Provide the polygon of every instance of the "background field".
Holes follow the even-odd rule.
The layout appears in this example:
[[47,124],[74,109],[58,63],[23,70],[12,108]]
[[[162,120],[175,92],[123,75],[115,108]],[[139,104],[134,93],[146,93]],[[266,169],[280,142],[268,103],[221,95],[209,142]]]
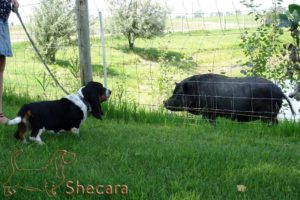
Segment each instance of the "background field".
[[[120,36],[109,36],[106,38],[108,79],[108,85],[118,97],[122,92],[130,98],[139,104],[151,104],[159,106],[161,101],[160,97],[169,95],[174,86],[175,81],[179,82],[183,79],[190,75],[213,72],[225,74],[231,76],[242,76],[239,70],[243,69],[242,64],[245,60],[242,50],[239,46],[241,31],[237,29],[230,30],[210,30],[169,33],[164,36],[149,40],[137,39],[135,48],[131,51],[127,46],[127,40]],[[31,87],[36,88],[28,93],[33,98],[45,93],[45,90],[51,91],[51,96],[57,97],[61,95],[61,91],[53,85],[53,82],[45,71],[40,61],[36,59],[32,47],[26,42],[13,42],[14,57],[8,59],[6,78],[6,89],[12,90],[16,93],[23,93]],[[72,62],[78,61],[77,48],[75,44],[72,46],[65,46],[58,52],[56,63],[50,66],[63,86],[72,92],[80,87],[79,71],[73,75],[74,69],[72,66]],[[96,37],[92,37],[91,47],[92,51],[92,62],[94,79],[103,82],[103,73],[102,56],[100,43],[100,39]],[[284,34],[283,39],[288,40],[288,36]]]

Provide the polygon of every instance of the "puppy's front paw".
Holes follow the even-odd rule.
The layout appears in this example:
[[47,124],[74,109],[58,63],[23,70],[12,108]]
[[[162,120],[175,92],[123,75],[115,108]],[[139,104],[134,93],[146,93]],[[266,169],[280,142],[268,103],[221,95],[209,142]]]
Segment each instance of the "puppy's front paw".
[[35,142],[40,145],[44,145],[45,143],[39,138],[33,137],[29,137],[30,140],[34,142]]
[[77,136],[79,136],[79,128],[73,128],[71,129],[71,133],[72,133]]

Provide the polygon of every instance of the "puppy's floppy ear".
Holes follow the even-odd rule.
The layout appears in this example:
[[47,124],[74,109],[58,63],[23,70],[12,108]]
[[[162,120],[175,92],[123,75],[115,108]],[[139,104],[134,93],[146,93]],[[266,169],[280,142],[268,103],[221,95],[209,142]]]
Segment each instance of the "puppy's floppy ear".
[[103,115],[102,109],[99,101],[99,96],[97,95],[92,95],[89,100],[89,102],[91,106],[92,111],[91,111],[94,117],[98,119],[102,119],[101,115]]
[[99,83],[94,82],[90,82],[82,89],[82,93],[86,101],[88,101],[91,107],[92,111],[91,111],[94,117],[98,119],[101,119],[101,115],[103,115],[103,114],[100,103],[99,99],[99,95],[101,90],[102,85]]

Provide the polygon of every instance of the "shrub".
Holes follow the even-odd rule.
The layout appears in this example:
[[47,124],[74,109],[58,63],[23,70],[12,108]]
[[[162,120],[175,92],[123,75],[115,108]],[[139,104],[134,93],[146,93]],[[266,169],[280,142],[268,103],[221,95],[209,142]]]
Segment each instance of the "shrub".
[[31,28],[32,30],[33,36],[40,50],[42,55],[46,58],[47,61],[52,63],[55,62],[55,56],[60,47],[67,45],[71,42],[71,36],[75,30],[74,5],[71,0],[41,0],[39,7],[35,8],[32,19],[31,18],[32,24]]

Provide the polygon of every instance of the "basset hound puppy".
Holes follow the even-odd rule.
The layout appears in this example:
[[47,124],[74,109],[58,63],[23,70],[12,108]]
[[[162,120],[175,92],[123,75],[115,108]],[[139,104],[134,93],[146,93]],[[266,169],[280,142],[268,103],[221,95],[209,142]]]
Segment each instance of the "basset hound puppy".
[[26,143],[25,134],[27,129],[31,130],[31,135],[29,139],[38,143],[39,144],[43,144],[41,136],[44,131],[51,131],[56,133],[62,131],[70,131],[73,133],[78,135],[80,126],[86,119],[89,112],[91,112],[94,117],[101,120],[103,113],[101,107],[101,103],[105,101],[110,97],[111,91],[105,88],[101,83],[95,82],[90,82],[84,87],[80,88],[78,92],[74,94],[68,95],[60,100],[35,102],[23,105],[19,111],[16,118],[8,121],[7,125],[19,125],[14,137]]

